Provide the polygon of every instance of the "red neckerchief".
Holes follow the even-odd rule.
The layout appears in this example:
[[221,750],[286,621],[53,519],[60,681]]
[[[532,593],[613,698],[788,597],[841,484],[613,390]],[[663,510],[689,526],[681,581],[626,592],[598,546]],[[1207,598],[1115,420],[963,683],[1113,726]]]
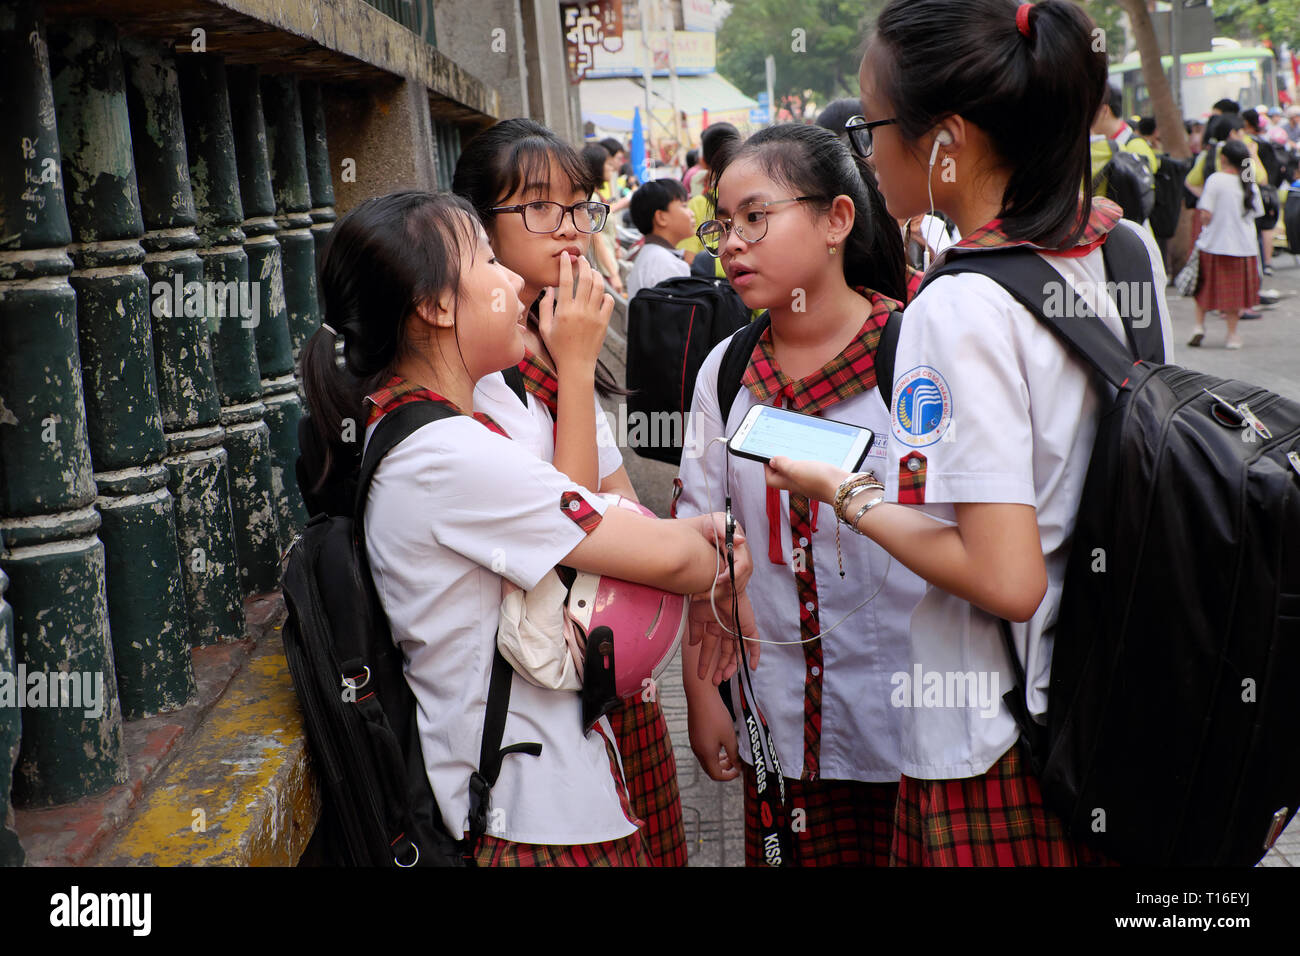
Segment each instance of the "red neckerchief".
[[526,348],[524,357],[517,366],[522,374],[526,391],[533,394],[550,412],[553,418],[557,418],[558,396],[558,380],[555,375],[538,356]]
[[[874,356],[882,331],[891,312],[902,308],[902,303],[863,287],[857,287],[855,291],[871,302],[871,311],[854,340],[838,355],[819,370],[799,380],[792,380],[780,370],[775,356],[770,325],[759,337],[741,383],[761,402],[776,398],[775,405],[799,412],[815,414],[839,402],[876,387]],[[781,550],[779,529],[780,513],[779,490],[768,488],[766,506],[769,528],[769,559],[776,564],[786,564]],[[816,529],[816,509],[812,510],[812,530]]]
[[[432,401],[442,404],[458,414],[465,414],[455,403],[436,393],[398,375],[394,375],[380,388],[365,398],[372,406],[368,416],[367,427],[375,423],[385,414],[400,406],[419,401]],[[508,434],[487,413],[474,413],[472,417],[490,430],[504,437],[509,438]]]
[[1001,229],[1002,219],[994,219],[965,237],[951,248],[966,249],[1002,248],[1024,246],[1047,255],[1073,257],[1085,256],[1103,244],[1107,235],[1122,218],[1122,210],[1119,205],[1105,198],[1093,198],[1087,225],[1083,234],[1073,247],[1066,249],[1049,248],[1025,239],[1011,240]]

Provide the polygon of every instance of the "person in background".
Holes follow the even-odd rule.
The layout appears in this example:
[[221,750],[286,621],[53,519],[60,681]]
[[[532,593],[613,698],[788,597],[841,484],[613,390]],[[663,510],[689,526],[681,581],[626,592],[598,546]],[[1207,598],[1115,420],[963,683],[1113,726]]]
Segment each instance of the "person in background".
[[1122,107],[1122,96],[1119,90],[1107,84],[1105,96],[1091,126],[1089,139],[1091,164],[1091,179],[1095,180],[1109,161],[1114,151],[1112,145],[1117,149],[1124,147],[1133,135],[1133,131],[1121,117]]
[[[625,292],[618,264],[619,251],[616,235],[614,203],[609,201],[611,178],[615,176],[614,158],[602,143],[588,143],[581,152],[581,158],[587,165],[593,180],[599,184],[591,196],[592,200],[604,202],[610,206],[610,212],[601,231],[595,235],[592,248],[598,269],[616,293],[623,296]],[[627,207],[626,200],[619,208]]]
[[1251,153],[1241,140],[1229,140],[1223,144],[1218,157],[1218,169],[1206,181],[1197,206],[1202,229],[1195,246],[1200,252],[1199,282],[1195,296],[1197,313],[1195,332],[1188,344],[1196,348],[1203,342],[1205,312],[1219,310],[1227,321],[1226,349],[1240,349],[1242,345],[1236,329],[1241,312],[1257,301],[1260,283],[1255,254],[1257,247],[1254,219],[1264,213],[1259,191],[1251,177]]
[[[1255,146],[1252,151],[1266,171],[1266,179],[1258,181],[1260,186],[1274,189],[1281,184],[1282,171],[1272,144],[1262,134],[1262,118],[1256,109],[1246,109],[1241,114],[1248,145]],[[1266,276],[1273,276],[1271,264],[1276,225],[1266,230],[1256,223],[1261,257],[1260,262],[1262,274]],[[1262,193],[1270,190],[1261,188]]]
[[699,164],[699,150],[694,148],[687,151],[685,155],[685,164],[686,168],[682,177],[682,183],[688,192],[688,200],[691,194],[692,184],[693,179],[704,169]]
[[1211,109],[1211,115],[1235,115],[1240,114],[1240,106],[1238,102],[1230,99],[1224,98],[1216,102]]
[[[729,123],[713,123],[701,133],[700,162],[705,174],[697,174],[691,185],[699,185],[700,191],[692,195],[688,204],[698,224],[714,218],[715,204],[710,183],[713,171],[726,151],[731,150],[742,141],[737,127]],[[693,262],[704,249],[697,237],[692,236],[677,244],[685,253],[687,260]],[[720,277],[724,275],[719,261],[714,259],[710,274]]]
[[1131,138],[1123,147],[1126,151],[1131,152],[1141,157],[1146,162],[1153,175],[1160,169],[1160,161],[1156,151],[1160,148],[1156,122],[1154,117],[1144,117],[1138,122],[1136,135]]
[[667,178],[646,182],[631,197],[630,213],[634,225],[645,237],[644,243],[634,262],[627,285],[629,299],[642,288],[655,285],[670,277],[690,275],[690,267],[684,258],[684,252],[674,247],[683,239],[695,234],[695,218],[687,204],[686,189],[674,179]]
[[1300,107],[1292,106],[1286,110],[1287,122],[1284,127],[1289,141],[1293,143],[1300,143]]
[[1198,119],[1184,120],[1184,126],[1188,139],[1189,152],[1195,157],[1202,149],[1205,124]]

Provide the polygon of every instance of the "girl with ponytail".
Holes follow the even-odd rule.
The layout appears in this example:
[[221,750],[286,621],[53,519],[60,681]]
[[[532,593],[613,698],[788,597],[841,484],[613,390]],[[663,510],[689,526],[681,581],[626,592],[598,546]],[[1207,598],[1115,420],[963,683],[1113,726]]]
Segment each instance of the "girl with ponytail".
[[[891,214],[902,219],[939,209],[952,218],[964,239],[939,254],[938,265],[959,255],[972,271],[934,276],[907,307],[897,346],[883,495],[848,494],[836,513],[930,585],[910,619],[910,651],[902,672],[926,679],[974,676],[991,691],[925,706],[919,693],[902,692],[901,778],[892,856],[898,865],[1072,865],[1101,861],[1047,806],[1018,744],[1019,726],[1000,694],[1013,688],[1025,695],[1030,716],[1041,722],[1047,707],[1054,629],[1077,512],[1107,387],[1013,296],[978,269],[983,249],[1025,246],[1060,273],[1063,287],[1078,289],[1110,331],[1124,341],[1123,323],[1107,290],[1101,247],[1113,229],[1131,229],[1147,250],[1164,353],[1156,361],[1172,361],[1162,259],[1147,231],[1124,221],[1116,204],[1080,192],[1089,170],[1088,134],[1106,86],[1107,58],[1093,49],[1094,26],[1078,5],[1067,0],[890,0],[878,18],[859,71],[863,122],[849,133],[861,155],[870,155]],[[777,457],[770,462],[768,483],[829,503],[847,476],[835,468]],[[1028,681],[1019,685],[1004,636],[1004,627]]]
[[[593,193],[601,165],[611,160],[601,144],[587,147],[600,154],[594,170],[552,131],[528,119],[516,118],[499,123],[471,139],[458,159],[452,189],[474,206],[502,263],[523,279],[522,299],[532,307],[524,333],[526,352],[513,375],[520,375],[527,394],[523,402],[499,373],[485,377],[475,390],[475,408],[501,420],[513,438],[587,488],[637,500],[620,452],[596,393],[624,394],[599,360],[613,301],[585,256],[589,246],[598,236],[606,208]],[[652,699],[628,701],[610,716],[624,764],[633,810],[644,823],[643,835],[655,866],[686,866],[685,830],[672,746],[662,708],[655,694]]]
[[[900,716],[890,703],[891,675],[903,670],[907,656],[907,620],[923,589],[920,580],[865,537],[837,535],[832,512],[803,496],[766,488],[761,463],[730,456],[718,440],[733,433],[753,405],[775,405],[869,428],[877,435],[866,462],[881,470],[889,417],[875,383],[874,359],[884,322],[907,298],[901,235],[844,142],[828,129],[787,123],[757,132],[715,167],[718,218],[700,225],[698,235],[750,309],[768,310],[734,395],[719,396],[719,369],[730,338],[714,349],[699,371],[692,406],[694,445],[683,452],[676,515],[701,515],[717,507],[726,488],[736,517],[768,546],[757,550],[751,608],[742,600],[742,628],[755,643],[749,643],[754,698],[770,726],[784,782],[784,818],[793,864],[806,866],[887,864],[900,768]],[[714,687],[694,677],[694,653],[683,653],[691,745],[707,775],[720,781],[743,776],[747,864],[764,861],[766,804],[744,726],[735,724]],[[691,621],[698,632],[723,633],[707,600],[696,604]],[[724,420],[719,402],[734,400]],[[750,688],[732,687],[732,701]]]
[[1238,349],[1243,346],[1236,329],[1242,313],[1257,301],[1260,284],[1256,253],[1258,249],[1254,219],[1263,214],[1262,198],[1256,183],[1253,157],[1245,142],[1229,138],[1221,146],[1218,157],[1218,170],[1209,176],[1197,204],[1201,230],[1196,242],[1200,263],[1196,294],[1196,328],[1188,345],[1198,348],[1204,339],[1206,311],[1218,310],[1227,322],[1226,349]]
[[[429,423],[395,446],[378,466],[365,507],[365,543],[370,569],[417,704],[417,721],[425,767],[445,825],[454,837],[465,833],[471,771],[475,770],[496,640],[503,582],[528,591],[558,564],[688,594],[712,588],[717,564],[712,517],[687,526],[614,507],[523,448],[489,415],[469,414],[476,382],[522,360],[523,280],[496,259],[471,205],[457,197],[409,191],[363,201],[340,219],[331,232],[320,272],[326,322],[305,349],[303,376],[315,434],[331,451],[331,469],[343,474],[356,462],[359,446],[388,411],[411,401],[439,402],[456,414]],[[540,752],[507,755],[492,793],[493,823],[474,853],[481,865],[645,865],[638,821],[628,806],[609,729],[603,720],[584,736],[580,695],[513,678],[504,743],[541,743]],[[342,340],[344,368],[335,364],[335,337]],[[703,668],[714,668],[719,648],[710,647]],[[735,664],[719,660],[717,680]]]

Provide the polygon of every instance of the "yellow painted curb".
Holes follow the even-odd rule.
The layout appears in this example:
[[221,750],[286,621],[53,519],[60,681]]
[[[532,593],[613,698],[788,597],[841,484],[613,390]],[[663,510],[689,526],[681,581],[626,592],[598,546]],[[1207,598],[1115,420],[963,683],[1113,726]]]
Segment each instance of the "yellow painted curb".
[[102,865],[155,865],[294,866],[309,840],[320,814],[320,795],[311,767],[298,704],[276,629],[263,639],[179,756],[166,770],[98,861]]

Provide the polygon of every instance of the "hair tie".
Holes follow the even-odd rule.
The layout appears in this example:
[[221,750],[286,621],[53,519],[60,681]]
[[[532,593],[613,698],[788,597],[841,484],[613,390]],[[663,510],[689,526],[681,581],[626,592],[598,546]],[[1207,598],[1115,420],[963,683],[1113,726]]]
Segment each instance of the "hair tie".
[[321,324],[321,328],[329,332],[333,336],[337,337],[338,333],[330,324],[323,322]]
[[1020,33],[1028,39],[1030,35],[1029,16],[1034,4],[1027,2],[1020,4],[1016,12],[1016,24]]

